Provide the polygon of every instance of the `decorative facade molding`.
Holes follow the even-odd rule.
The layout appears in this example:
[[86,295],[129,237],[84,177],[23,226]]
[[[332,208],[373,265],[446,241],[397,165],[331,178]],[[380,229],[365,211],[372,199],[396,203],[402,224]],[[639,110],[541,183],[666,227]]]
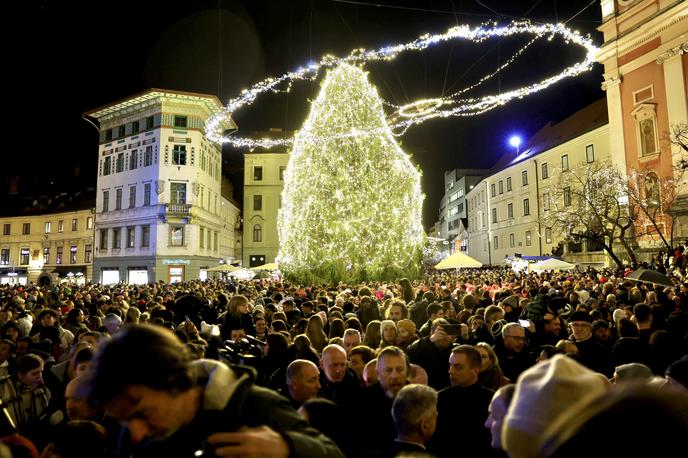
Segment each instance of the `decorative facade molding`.
[[659,55],[656,60],[656,63],[660,65],[666,61],[678,55],[681,55],[688,52],[688,41],[667,51]]
[[603,82],[601,84],[601,89],[604,91],[613,86],[619,85],[623,81],[623,77],[622,75],[618,75],[613,77],[608,78]]

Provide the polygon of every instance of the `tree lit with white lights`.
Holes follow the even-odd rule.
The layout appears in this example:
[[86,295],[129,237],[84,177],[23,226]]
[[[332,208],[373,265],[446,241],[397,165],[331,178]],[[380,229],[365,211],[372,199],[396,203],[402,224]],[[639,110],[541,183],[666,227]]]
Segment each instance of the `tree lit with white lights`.
[[280,246],[278,260],[281,269],[288,277],[301,281],[324,281],[329,282],[416,277],[419,272],[424,235],[421,222],[423,196],[420,189],[420,173],[396,142],[386,121],[381,101],[375,88],[368,82],[366,73],[357,67],[344,64],[330,71],[303,127],[296,135],[288,167],[285,173],[281,208],[278,215]]

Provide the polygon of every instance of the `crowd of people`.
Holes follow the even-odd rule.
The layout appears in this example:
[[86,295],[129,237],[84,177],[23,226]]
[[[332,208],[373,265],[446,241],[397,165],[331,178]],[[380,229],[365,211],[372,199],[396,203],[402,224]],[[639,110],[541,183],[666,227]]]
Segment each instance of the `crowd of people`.
[[[597,451],[668,456],[688,431],[688,284],[677,278],[674,288],[628,281],[629,271],[593,270],[569,272],[517,273],[503,266],[432,274],[417,281],[375,282],[353,285],[300,285],[277,279],[244,281],[214,280],[169,284],[125,285],[0,286],[0,437],[0,458],[7,449],[29,456],[61,457],[168,456],[338,456],[391,457],[401,453],[477,457],[561,457],[581,454],[594,443]],[[612,441],[615,436],[639,429],[645,434],[633,441]]]

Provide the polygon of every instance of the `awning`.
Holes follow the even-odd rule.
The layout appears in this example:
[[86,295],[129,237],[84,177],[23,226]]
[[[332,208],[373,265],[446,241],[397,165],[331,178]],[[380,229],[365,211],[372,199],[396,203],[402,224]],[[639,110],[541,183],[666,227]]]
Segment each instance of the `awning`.
[[82,274],[86,274],[87,269],[86,266],[56,266],[52,268],[52,273],[57,274],[61,277],[64,277],[71,273],[75,275],[78,273]]

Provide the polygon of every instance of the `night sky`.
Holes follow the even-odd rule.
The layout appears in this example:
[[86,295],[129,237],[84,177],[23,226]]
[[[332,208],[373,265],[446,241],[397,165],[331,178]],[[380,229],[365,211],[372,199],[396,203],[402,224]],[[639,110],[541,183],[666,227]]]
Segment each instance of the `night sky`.
[[[12,24],[5,58],[10,72],[6,92],[12,125],[4,132],[12,150],[6,151],[1,174],[5,185],[9,176],[20,175],[21,192],[51,192],[76,186],[96,185],[97,130],[81,118],[81,113],[152,87],[215,94],[224,102],[265,77],[281,75],[327,53],[343,56],[356,47],[374,48],[415,39],[423,33],[441,33],[455,24],[477,25],[492,19],[504,24],[521,17],[542,22],[564,22],[583,33],[590,33],[596,44],[601,45],[599,1],[579,0],[431,0],[364,2],[324,0],[208,1],[173,2],[124,0],[120,1],[25,1],[5,17]],[[591,72],[565,81],[542,92],[473,118],[436,119],[410,129],[399,141],[423,171],[424,221],[426,228],[436,220],[444,170],[457,167],[490,167],[500,155],[512,152],[506,141],[513,132],[528,136],[549,121],[557,121],[603,96],[600,86],[603,68],[597,64]],[[529,37],[525,35],[477,44],[454,41],[422,53],[408,53],[389,63],[367,64],[371,80],[385,100],[399,105],[423,97],[435,97],[467,87],[508,59]],[[255,105],[237,113],[234,119],[243,133],[273,128],[299,129],[320,86],[316,83],[298,83],[289,94],[262,95]],[[474,95],[493,94],[541,80],[582,59],[582,51],[556,41],[534,46],[499,76],[484,84]],[[242,151],[224,147],[224,173],[232,177],[239,194]],[[82,173],[79,179],[72,175],[77,166]]]

